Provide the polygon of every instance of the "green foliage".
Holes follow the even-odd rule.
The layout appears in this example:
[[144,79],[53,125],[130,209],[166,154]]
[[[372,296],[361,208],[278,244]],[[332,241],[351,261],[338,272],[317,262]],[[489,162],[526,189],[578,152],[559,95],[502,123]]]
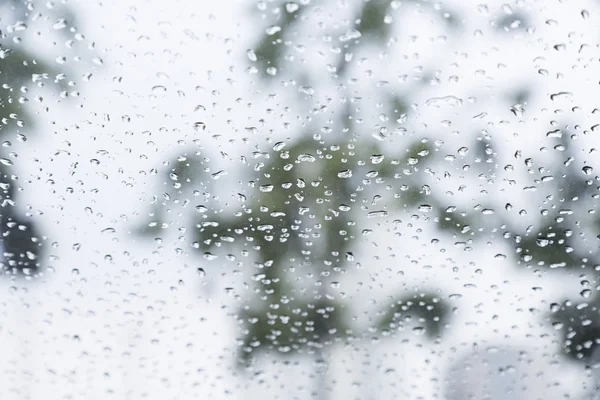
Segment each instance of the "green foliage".
[[[27,110],[27,103],[24,97],[20,97],[22,87],[26,87],[35,81],[49,83],[50,89],[65,89],[66,83],[61,80],[55,80],[59,72],[48,63],[38,59],[35,55],[22,48],[3,47],[0,59],[0,113],[0,135],[4,138],[25,126],[28,133],[34,132],[35,118]],[[15,191],[18,163],[0,169],[0,187],[2,203],[0,210],[0,242],[3,249],[1,268],[8,274],[32,276],[38,271],[42,254],[43,237],[39,234],[39,229],[34,220],[29,217],[17,203]],[[1,153],[0,157],[6,157]]]
[[470,218],[466,215],[457,211],[449,212],[447,208],[444,209],[441,204],[436,207],[438,211],[438,228],[441,230],[456,234],[465,234],[471,231],[471,229],[468,229],[472,223]]
[[343,314],[343,305],[326,299],[301,301],[295,300],[288,301],[277,297],[271,296],[269,297],[280,301],[271,302],[265,301],[263,307],[257,307],[241,313],[240,321],[244,328],[243,342],[240,361],[247,362],[259,352],[276,352],[282,355],[291,356],[301,353],[311,352],[314,348],[331,344],[334,340],[342,338],[350,332]]
[[[223,252],[241,251],[250,256],[244,275],[245,281],[238,321],[242,328],[240,359],[246,363],[260,354],[274,353],[292,355],[307,353],[352,334],[349,319],[342,313],[349,305],[333,295],[331,289],[357,250],[363,217],[375,210],[403,210],[421,205],[430,194],[418,172],[427,168],[433,160],[433,149],[430,142],[409,137],[389,148],[387,143],[364,140],[365,130],[357,121],[357,107],[347,101],[337,107],[331,106],[335,121],[327,122],[336,127],[318,138],[314,133],[322,129],[315,120],[308,121],[299,132],[264,155],[261,162],[240,173],[252,186],[238,209],[219,212],[207,202],[206,208],[194,216],[187,231],[194,247],[208,260],[216,258]],[[292,44],[308,7],[289,8],[283,3],[265,5],[268,27],[252,49],[256,58],[249,52],[250,65],[257,67],[264,78],[270,78],[267,68],[277,68],[277,79],[289,79],[299,86],[312,80],[306,71],[286,70],[284,63],[288,46]],[[404,326],[421,329],[433,338],[440,335],[448,314],[448,305],[433,294],[420,294],[396,299],[380,313],[379,333],[395,331]],[[337,77],[342,82],[348,79],[344,52],[354,52],[361,46],[385,45],[392,32],[392,26],[384,21],[390,10],[390,0],[362,1],[355,13],[356,26],[350,27],[361,32],[360,38],[348,41],[338,60]],[[169,201],[186,199],[188,187],[208,186],[209,177],[199,170],[208,166],[185,159],[177,163],[165,178]],[[399,125],[403,123],[409,110],[410,99],[382,89],[383,107]],[[467,223],[467,218],[459,215],[440,216],[440,229],[452,230]],[[160,227],[162,217],[156,209],[153,225]],[[442,209],[435,199],[429,199],[438,211]],[[348,90],[343,97],[347,99],[356,96]],[[335,35],[340,32],[322,32]]]
[[358,28],[361,33],[361,36],[368,40],[372,40],[384,43],[388,39],[391,27],[390,25],[385,23],[384,20],[389,8],[390,0],[370,0],[365,2],[359,15],[360,23]]
[[400,296],[392,301],[388,306],[384,308],[383,314],[378,324],[378,330],[383,331],[392,331],[412,329],[418,331],[424,330],[425,334],[432,338],[438,337],[442,333],[442,329],[449,316],[450,306],[444,301],[437,296],[427,293],[419,293],[421,294],[410,296]]
[[265,33],[254,47],[254,52],[256,56],[259,67],[259,71],[262,77],[266,79],[273,77],[267,73],[267,68],[271,67],[275,68],[279,71],[282,67],[282,62],[284,58],[286,46],[285,42],[288,38],[295,25],[300,18],[305,8],[301,6],[296,11],[292,12],[285,11],[278,13],[278,17],[271,26],[280,28],[274,33]]
[[566,301],[560,306],[556,304],[552,306],[557,309],[554,313],[550,314],[549,318],[554,327],[561,330],[562,336],[562,347],[567,356],[573,359],[587,361],[597,348],[600,343],[600,322],[598,304],[598,295],[590,303],[575,303],[571,301]]
[[575,251],[570,251],[571,247],[571,238],[567,235],[565,230],[557,231],[551,226],[547,226],[541,230],[538,234],[530,234],[524,237],[517,245],[517,252],[522,260],[530,263],[541,264],[550,268],[579,268],[582,264],[581,259]]

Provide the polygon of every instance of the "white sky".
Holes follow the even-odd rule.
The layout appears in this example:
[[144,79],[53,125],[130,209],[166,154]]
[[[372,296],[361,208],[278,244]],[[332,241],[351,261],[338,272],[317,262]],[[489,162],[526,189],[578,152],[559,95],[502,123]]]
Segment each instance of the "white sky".
[[[248,61],[244,54],[258,31],[256,20],[247,15],[254,1],[141,1],[73,2],[86,47],[95,42],[95,49],[83,51],[79,68],[72,58],[77,52],[62,45],[50,46],[49,34],[28,38],[31,46],[39,45],[51,60],[65,54],[82,97],[58,104],[48,92],[46,104],[31,106],[44,115],[35,137],[17,149],[24,190],[21,201],[44,213],[39,217],[56,247],[49,262],[56,271],[31,285],[4,286],[0,302],[0,390],[3,399],[128,398],[134,399],[253,398],[266,392],[270,398],[307,398],[298,387],[315,385],[307,376],[313,367],[307,359],[291,366],[271,365],[274,359],[264,359],[248,376],[234,369],[235,338],[240,334],[228,313],[235,312],[236,302],[223,292],[236,278],[222,273],[219,264],[177,252],[177,226],[164,234],[162,246],[145,242],[129,233],[135,224],[146,219],[152,197],[163,193],[156,181],[170,168],[161,164],[194,147],[211,160],[211,173],[226,168],[230,173],[217,182],[225,203],[230,190],[238,191],[237,154],[254,148],[271,149],[264,134],[247,135],[243,127],[256,126],[269,104],[268,93],[279,90],[281,104],[293,104],[283,89],[261,87],[257,76],[244,73]],[[599,118],[591,113],[597,99],[599,10],[586,0],[576,4],[547,1],[510,3],[531,12],[534,34],[498,34],[489,28],[490,17],[480,13],[479,1],[445,2],[462,13],[462,35],[442,40],[439,21],[425,13],[403,18],[398,47],[382,62],[376,53],[365,55],[369,62],[353,71],[360,78],[354,88],[364,96],[363,104],[377,103],[376,79],[397,83],[399,74],[418,75],[414,68],[421,65],[439,70],[440,84],[426,87],[417,97],[418,111],[407,124],[445,142],[439,150],[453,155],[477,129],[488,128],[506,164],[517,148],[538,159],[550,119],[563,120],[555,108],[582,107],[578,115],[565,117],[588,128]],[[511,257],[499,261],[493,255],[511,250],[505,245],[475,246],[470,254],[452,246],[452,240],[441,240],[448,252],[442,254],[428,242],[436,235],[427,224],[416,222],[412,233],[407,229],[402,242],[386,231],[389,223],[364,240],[361,263],[370,266],[354,272],[342,284],[357,315],[384,303],[386,297],[418,286],[463,295],[453,303],[458,309],[441,344],[433,347],[410,333],[376,343],[358,343],[358,352],[339,346],[332,350],[330,376],[338,381],[333,397],[369,398],[442,398],[447,366],[472,349],[474,342],[483,350],[503,343],[528,352],[535,360],[528,374],[544,373],[538,379],[522,379],[538,395],[576,398],[588,381],[581,369],[558,358],[557,336],[541,318],[550,303],[577,292],[577,282],[516,269]],[[509,198],[516,208],[536,213],[543,194],[523,194],[525,167],[519,165],[517,190],[498,181],[485,187],[496,205]],[[509,88],[529,83],[535,94],[520,121],[511,114],[503,97]],[[306,39],[307,54],[295,67],[316,70],[328,60],[314,55],[328,44]],[[468,194],[447,200],[471,208],[479,199],[479,183],[466,181]],[[462,107],[428,107],[426,100],[451,95],[464,99]],[[572,98],[552,103],[547,95],[561,91],[573,92]],[[328,95],[334,85],[324,80],[314,97]],[[192,126],[198,120],[206,122],[207,130],[198,134]],[[505,2],[486,2],[494,16]],[[436,189],[456,190],[458,180],[454,180]],[[195,267],[205,262],[206,277],[198,277]],[[461,162],[448,166],[452,174],[459,177]],[[556,52],[551,48],[558,43],[567,43],[566,52]],[[365,69],[373,69],[375,79],[362,78]],[[365,126],[377,120],[378,114],[365,116]],[[410,239],[418,227],[424,229],[418,240]],[[101,68],[90,61],[98,55],[104,62]],[[590,148],[597,144],[594,137],[584,137]],[[82,82],[80,75],[92,73],[91,82]],[[471,117],[487,111],[483,123]],[[325,21],[338,21],[340,15],[324,16]],[[588,8],[590,17],[584,21],[580,10]],[[197,104],[206,107],[206,111],[193,112]],[[538,74],[540,67],[549,71],[548,77]],[[281,121],[272,119],[269,126],[280,126]],[[150,175],[151,168],[158,168],[159,176]],[[578,54],[582,42],[590,45]],[[399,146],[393,137],[388,146]]]

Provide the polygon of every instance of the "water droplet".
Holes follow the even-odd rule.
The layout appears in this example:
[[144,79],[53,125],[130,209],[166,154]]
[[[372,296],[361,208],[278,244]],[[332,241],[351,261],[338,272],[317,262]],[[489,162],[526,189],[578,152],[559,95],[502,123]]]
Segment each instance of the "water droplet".
[[314,90],[312,87],[308,86],[300,86],[298,89],[299,92],[309,95],[313,95],[314,94]]
[[550,99],[553,101],[557,101],[558,100],[571,98],[574,95],[570,92],[559,92],[550,95]]
[[432,211],[433,207],[431,205],[425,204],[423,204],[419,206],[418,209],[420,212],[428,212]]
[[513,114],[517,117],[522,117],[524,114],[525,110],[522,104],[513,104],[510,109]]
[[60,19],[59,19],[53,24],[53,28],[56,30],[60,30],[65,28],[67,27],[67,23],[66,19],[62,18]]
[[384,217],[388,215],[388,212],[383,210],[378,210],[380,211],[373,211],[368,213],[368,218]]
[[338,173],[337,176],[340,178],[348,178],[352,177],[352,171],[348,169],[347,169]]
[[299,8],[298,4],[294,2],[289,2],[287,3],[286,4],[286,10],[288,13],[292,13],[296,12]]
[[221,170],[212,174],[211,173],[211,178],[216,180],[223,176],[227,175],[227,171],[225,170]]
[[545,247],[549,245],[550,244],[550,240],[546,238],[539,238],[537,239],[536,240],[536,245],[540,247]]
[[305,162],[312,162],[316,161],[316,158],[312,155],[307,153],[303,153],[298,156],[298,161]]
[[357,30],[353,29],[348,29],[344,34],[339,37],[340,42],[344,42],[359,38],[361,37],[361,33]]
[[554,329],[559,330],[563,328],[564,327],[564,323],[560,322],[553,322],[552,325]]
[[446,96],[442,97],[435,97],[431,98],[426,101],[426,105],[431,106],[437,107],[446,106],[457,107],[463,105],[463,100],[455,96]]
[[372,164],[377,164],[381,163],[384,159],[384,155],[372,155],[370,158]]
[[273,35],[281,31],[281,27],[276,25],[268,27],[265,31],[267,34],[268,35]]
[[423,327],[414,327],[412,330],[413,333],[417,335],[424,335],[426,333],[426,329]]
[[196,132],[198,132],[206,130],[206,125],[204,122],[198,121],[193,124],[193,127]]
[[286,143],[284,142],[278,142],[273,146],[273,150],[276,151],[281,151],[286,145]]

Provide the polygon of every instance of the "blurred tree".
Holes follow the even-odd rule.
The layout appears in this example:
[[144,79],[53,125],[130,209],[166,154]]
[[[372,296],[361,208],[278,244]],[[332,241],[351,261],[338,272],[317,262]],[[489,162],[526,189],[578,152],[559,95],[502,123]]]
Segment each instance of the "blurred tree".
[[[250,193],[237,195],[243,206],[230,213],[219,206],[202,205],[196,208],[201,215],[187,231],[193,247],[201,251],[208,260],[216,259],[224,249],[240,249],[244,255],[252,254],[253,274],[245,267],[244,294],[238,294],[241,306],[237,317],[242,329],[239,361],[247,365],[260,353],[287,355],[306,353],[314,355],[319,380],[315,394],[322,399],[326,397],[325,377],[327,349],[336,342],[353,337],[371,337],[371,333],[355,331],[348,314],[350,306],[336,290],[342,278],[351,268],[370,218],[393,216],[394,212],[430,208],[441,210],[441,201],[430,196],[430,189],[416,172],[426,168],[431,158],[431,145],[425,140],[406,139],[395,151],[381,146],[389,132],[381,126],[374,138],[365,139],[356,103],[362,94],[344,84],[352,77],[348,66],[354,52],[362,48],[381,48],[390,40],[393,26],[388,20],[388,13],[394,2],[386,0],[358,2],[351,9],[356,26],[343,32],[335,30],[329,34],[339,36],[343,48],[335,47],[336,60],[329,69],[332,80],[328,83],[291,63],[291,40],[312,23],[307,17],[310,1],[279,3],[259,3],[259,10],[269,25],[247,57],[266,85],[272,85],[275,79],[301,82],[297,96],[289,100],[291,106],[305,109],[308,116],[302,128],[290,138],[272,144],[272,149],[265,152],[257,151],[243,159],[259,159],[245,175],[252,189]],[[416,294],[400,294],[379,311],[371,329],[387,336],[408,327],[434,337],[440,336],[450,308],[436,293],[421,291]],[[177,181],[164,198],[183,200],[188,195],[185,184],[197,191],[199,182],[207,189],[209,177],[201,172],[202,162],[181,155],[168,173],[167,181]],[[388,111],[401,123],[406,119],[411,98],[383,88],[378,91]],[[436,219],[441,230],[460,236],[467,217],[442,212]],[[152,214],[153,220],[142,232],[148,234],[158,234],[166,216],[162,207],[158,205]],[[316,91],[323,94],[333,90],[341,94],[338,105],[329,99],[322,103],[312,98]],[[399,190],[390,198],[391,181],[402,179]],[[452,17],[439,13],[449,28],[455,28]],[[326,111],[331,117],[324,122],[321,115]],[[227,259],[237,262],[236,255],[229,253]]]
[[[3,14],[3,20],[8,26],[7,31],[0,33],[0,115],[0,133],[3,143],[3,147],[0,153],[0,247],[3,251],[0,266],[5,274],[16,276],[22,275],[32,277],[39,270],[43,241],[40,230],[30,211],[18,201],[18,192],[22,190],[19,184],[19,166],[10,147],[11,140],[15,137],[20,141],[25,141],[35,129],[35,116],[29,112],[27,95],[28,87],[32,82],[39,86],[43,86],[43,82],[52,77],[57,77],[54,83],[57,88],[64,88],[66,84],[62,79],[58,79],[59,74],[65,74],[64,70],[59,72],[38,54],[25,46],[19,35],[25,33],[32,17],[36,14],[36,4],[42,2],[6,0],[0,2],[0,9]],[[57,18],[61,23],[74,22],[72,14],[65,7],[53,7],[45,10],[49,16]]]

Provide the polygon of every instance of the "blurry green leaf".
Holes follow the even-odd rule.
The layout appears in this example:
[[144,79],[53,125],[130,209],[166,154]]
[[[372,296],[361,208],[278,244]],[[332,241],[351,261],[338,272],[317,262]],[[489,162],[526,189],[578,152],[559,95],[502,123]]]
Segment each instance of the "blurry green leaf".
[[562,305],[554,304],[550,306],[553,312],[549,316],[550,320],[554,328],[558,330],[562,333],[562,347],[567,356],[579,360],[587,360],[597,350],[600,343],[600,313],[598,307],[598,296],[588,303],[577,303],[570,301],[563,302]]
[[517,245],[517,250],[520,258],[526,262],[538,264],[543,263],[544,266],[550,268],[579,268],[582,264],[581,259],[572,248],[570,234],[568,237],[564,230],[557,231],[550,226],[540,230],[539,234],[530,234],[524,237]]
[[450,306],[438,297],[432,294],[421,293],[413,296],[401,296],[393,301],[381,311],[382,316],[377,326],[380,332],[386,331],[407,330],[423,330],[426,335],[432,338],[438,337],[441,333],[443,327],[449,315]]
[[465,234],[472,231],[471,223],[471,219],[467,216],[457,211],[450,212],[448,207],[444,208],[441,204],[437,207],[438,211],[438,217],[437,217],[439,229],[450,232],[456,234]]
[[384,20],[389,8],[390,0],[366,0],[359,17],[360,21],[360,24],[358,28],[361,33],[361,37],[367,40],[376,40],[385,43],[388,38],[390,30],[390,25],[384,22]]
[[3,257],[2,268],[10,273],[16,272],[31,275],[38,271],[40,258],[42,239],[32,221],[23,218],[15,213],[14,207],[3,207],[0,210],[0,220],[2,224],[0,240],[0,246],[3,250],[2,259]]
[[279,72],[284,57],[286,45],[284,41],[288,40],[289,33],[299,19],[306,7],[300,6],[295,12],[282,12],[277,15],[277,19],[273,22],[271,26],[266,29],[266,32],[253,49],[255,55],[257,60],[259,72],[263,78],[267,79],[273,76],[267,72],[268,67],[276,68]]
[[286,356],[290,356],[309,352],[316,347],[329,344],[335,339],[344,337],[348,331],[343,314],[343,306],[331,300],[322,299],[315,302],[300,302],[296,301],[284,302],[276,302],[279,306],[275,308],[264,307],[241,312],[240,321],[244,327],[243,345],[241,351],[241,361],[245,362],[261,353],[276,353]]

